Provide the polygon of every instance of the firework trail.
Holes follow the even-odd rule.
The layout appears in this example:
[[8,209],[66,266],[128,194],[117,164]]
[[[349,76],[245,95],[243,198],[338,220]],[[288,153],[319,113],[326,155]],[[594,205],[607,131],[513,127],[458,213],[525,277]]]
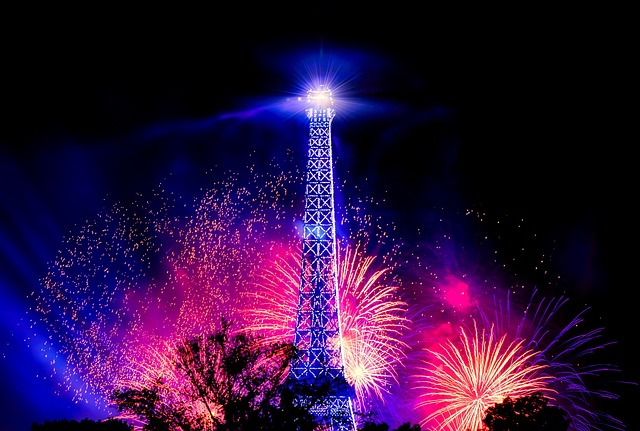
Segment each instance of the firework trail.
[[495,403],[500,403],[507,396],[517,397],[531,394],[538,391],[548,396],[546,381],[552,378],[541,374],[544,365],[529,366],[528,363],[537,352],[522,349],[522,340],[505,345],[506,333],[498,339],[492,326],[488,331],[478,329],[475,325],[472,334],[468,335],[463,327],[460,331],[460,345],[449,340],[443,345],[441,351],[429,350],[432,358],[425,368],[418,369],[416,389],[421,391],[417,406],[429,412],[423,420],[422,425],[437,424],[436,429],[449,430],[472,430],[481,429],[485,410]]
[[[603,327],[590,327],[586,318],[589,308],[585,308],[575,311],[566,309],[570,305],[567,297],[537,298],[538,292],[535,288],[519,319],[510,313],[517,313],[517,307],[513,311],[508,296],[504,304],[498,304],[493,310],[506,310],[506,312],[495,312],[493,317],[485,315],[483,309],[478,310],[486,324],[496,322],[501,332],[510,334],[514,338],[524,341],[524,348],[533,349],[537,352],[530,362],[531,368],[540,365],[544,367],[543,373],[553,378],[547,381],[547,387],[556,394],[550,397],[568,413],[572,420],[571,429],[582,431],[608,429],[624,429],[624,424],[610,415],[592,407],[598,400],[611,399],[618,399],[618,395],[609,390],[599,389],[601,384],[600,379],[613,376],[620,371],[615,364],[605,362],[597,355],[605,352],[607,347],[614,343],[603,340]],[[513,317],[515,324],[509,321]]]
[[534,303],[533,298],[520,319],[513,329],[503,325],[506,318],[516,310],[501,308],[503,315],[497,315],[490,319],[479,310],[481,324],[473,320],[473,332],[461,326],[457,339],[447,331],[448,337],[427,351],[421,365],[414,368],[420,372],[415,374],[416,406],[423,411],[422,425],[444,430],[480,429],[486,408],[503,400],[507,396],[516,397],[539,392],[564,409],[571,419],[570,429],[582,431],[609,429],[621,430],[625,427],[618,419],[592,408],[592,403],[599,398],[617,399],[617,395],[611,392],[598,390],[589,385],[596,378],[618,371],[614,365],[589,361],[589,356],[611,344],[600,342],[602,327],[581,333],[577,328],[584,322],[583,315],[587,310],[583,310],[563,327],[556,327],[562,320],[561,307],[567,302],[566,298],[555,298]]
[[[598,400],[618,398],[613,392],[598,389],[603,377],[619,371],[613,364],[599,362],[596,355],[612,343],[602,342],[602,328],[589,328],[584,318],[588,308],[572,312],[568,308],[568,299],[563,297],[537,298],[538,289],[526,289],[521,277],[505,275],[492,269],[502,266],[496,254],[465,249],[458,251],[454,242],[456,235],[441,235],[444,240],[434,242],[430,249],[431,257],[422,262],[417,284],[408,294],[415,298],[419,290],[424,297],[415,303],[418,308],[411,312],[422,322],[422,330],[410,340],[415,349],[408,366],[413,389],[413,398],[422,425],[440,430],[481,429],[484,409],[508,396],[520,396],[539,391],[565,410],[571,419],[570,429],[580,431],[612,429],[620,430],[625,428],[620,421],[597,409]],[[481,262],[481,268],[467,257],[493,255],[494,262]],[[524,294],[529,295],[527,301],[516,300]]]
[[36,306],[29,316],[34,328],[45,333],[51,341],[43,355],[49,359],[54,377],[60,381],[62,392],[71,393],[76,401],[94,400],[98,407],[103,407],[111,392],[124,380],[131,380],[123,371],[142,363],[149,371],[160,356],[144,357],[146,353],[162,350],[163,343],[214,332],[222,317],[236,309],[237,295],[277,239],[295,237],[292,218],[285,211],[292,206],[297,172],[258,175],[249,168],[251,181],[242,184],[236,174],[219,182],[192,203],[181,205],[180,198],[161,189],[149,198],[125,205],[118,204],[98,215],[97,221],[86,223],[77,234],[67,239],[42,282],[41,290],[32,294]]
[[[376,256],[369,256],[365,254],[366,245],[338,242],[338,276],[344,363],[346,380],[355,388],[360,409],[363,410],[371,398],[381,399],[397,381],[397,370],[406,356],[408,347],[402,340],[410,322],[406,316],[407,304],[398,298],[398,285],[388,278],[392,268],[388,266],[379,269],[375,266]],[[257,332],[269,342],[280,342],[293,339],[300,283],[301,261],[299,248],[294,251],[287,251],[285,255],[273,260],[273,265],[265,267],[257,276],[255,286],[244,295],[247,306],[241,314],[245,316],[246,328]]]
[[[231,314],[241,327],[256,330],[273,342],[293,337],[300,273],[302,175],[296,171],[267,173],[249,167],[245,175],[231,173],[191,201],[168,192],[166,187],[129,205],[116,204],[66,239],[34,299],[36,305],[30,316],[35,334],[45,333],[49,340],[42,353],[51,364],[52,374],[77,401],[91,401],[104,410],[114,388],[137,382],[149,382],[163,374],[179,394],[180,379],[171,375],[167,346],[189,337],[215,332],[221,316]],[[618,421],[592,409],[593,398],[616,398],[614,393],[592,389],[592,381],[612,366],[591,364],[587,358],[607,345],[599,342],[601,330],[576,331],[583,322],[582,312],[565,325],[559,324],[565,299],[532,302],[524,308],[494,300],[507,291],[518,297],[530,289],[495,270],[506,266],[493,253],[475,249],[486,238],[458,234],[456,222],[446,227],[452,231],[432,229],[433,238],[417,253],[389,233],[394,230],[367,213],[376,203],[364,200],[356,188],[358,200],[335,210],[342,218],[337,228],[343,233],[338,249],[341,319],[347,379],[356,387],[360,411],[379,410],[383,421],[447,425],[477,422],[479,408],[464,407],[463,399],[449,400],[442,394],[445,382],[464,391],[465,384],[454,380],[480,363],[497,364],[477,355],[454,354],[460,345],[490,353],[505,366],[494,368],[496,381],[509,381],[515,374],[532,380],[571,414],[573,430],[624,429]],[[435,220],[448,223],[451,218],[440,215]],[[484,217],[470,211],[465,216]],[[439,387],[431,397],[424,394]]]
[[[228,174],[228,178],[216,183],[191,205],[180,205],[180,199],[161,188],[148,198],[125,205],[116,204],[67,240],[34,298],[37,305],[31,321],[34,326],[43,327],[52,341],[52,374],[61,376],[63,391],[72,393],[76,401],[94,400],[99,409],[106,407],[110,395],[116,387],[141,387],[163,376],[178,398],[181,382],[171,370],[170,346],[186,338],[214,332],[221,317],[230,315],[243,328],[257,331],[268,342],[292,340],[301,268],[300,233],[295,229],[302,213],[297,202],[302,195],[291,193],[302,184],[300,173],[292,172],[258,175],[250,166],[248,175]],[[406,329],[406,303],[398,299],[397,286],[391,277],[389,266],[393,251],[383,254],[384,233],[370,245],[372,226],[378,222],[362,213],[362,205],[350,205],[340,227],[345,230],[357,226],[357,243],[342,242],[339,269],[341,282],[346,374],[356,389],[362,405],[371,397],[381,398],[395,383],[396,370],[401,364],[407,347],[399,338]],[[246,185],[242,181],[247,176],[255,178]]]

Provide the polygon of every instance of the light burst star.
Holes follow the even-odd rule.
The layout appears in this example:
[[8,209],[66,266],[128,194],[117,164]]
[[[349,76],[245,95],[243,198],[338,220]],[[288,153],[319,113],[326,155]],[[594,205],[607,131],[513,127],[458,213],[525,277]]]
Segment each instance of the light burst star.
[[485,410],[493,404],[502,402],[506,396],[515,397],[529,395],[538,391],[547,396],[553,395],[547,384],[551,377],[543,373],[545,365],[530,364],[537,352],[523,347],[524,339],[507,343],[505,334],[498,338],[493,325],[486,329],[479,329],[474,319],[473,331],[468,331],[461,327],[458,342],[449,340],[436,348],[428,350],[429,362],[418,368],[419,372],[415,376],[417,382],[416,387],[421,393],[417,406],[428,409],[429,413],[422,421],[421,426],[434,425],[440,430],[472,430],[481,429]]

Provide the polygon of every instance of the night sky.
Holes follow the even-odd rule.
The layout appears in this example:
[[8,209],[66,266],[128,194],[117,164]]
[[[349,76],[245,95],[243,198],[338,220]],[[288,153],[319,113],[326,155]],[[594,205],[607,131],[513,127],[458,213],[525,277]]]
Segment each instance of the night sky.
[[[300,82],[319,66],[336,71],[334,76],[353,103],[350,110],[338,112],[332,128],[340,173],[354,183],[366,183],[366,191],[384,201],[384,210],[406,236],[425,225],[434,208],[476,208],[498,218],[522,219],[553,251],[549,270],[560,278],[559,289],[575,301],[592,307],[607,337],[615,341],[610,353],[627,381],[639,381],[636,358],[637,327],[634,289],[636,232],[633,157],[635,109],[632,87],[629,12],[608,10],[483,10],[455,11],[427,5],[420,12],[385,4],[394,10],[371,10],[371,4],[352,2],[343,5],[266,6],[234,5],[228,9],[130,10],[109,9],[6,11],[0,45],[0,172],[1,176],[0,229],[0,364],[4,386],[0,400],[3,430],[28,430],[32,422],[67,418],[80,420],[92,414],[52,392],[45,362],[23,342],[30,332],[21,321],[30,304],[29,299],[66,236],[110,202],[125,201],[152,188],[170,174],[180,178],[185,189],[202,187],[200,173],[216,166],[233,168],[242,165],[249,151],[259,160],[278,155],[279,123],[301,133],[299,152],[306,143],[305,123],[274,107],[281,100],[304,95]],[[627,386],[610,410],[632,430],[640,428],[634,409],[639,396],[638,386]],[[230,138],[209,133],[207,127],[228,116],[255,116],[235,131],[238,145],[215,145]],[[286,148],[296,139],[287,134],[282,143]],[[514,237],[511,247],[529,247]]]

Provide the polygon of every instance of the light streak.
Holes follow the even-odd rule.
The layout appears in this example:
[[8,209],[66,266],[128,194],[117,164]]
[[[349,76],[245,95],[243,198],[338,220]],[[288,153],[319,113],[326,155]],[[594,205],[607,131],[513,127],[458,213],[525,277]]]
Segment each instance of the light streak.
[[[60,392],[71,393],[76,402],[92,400],[102,409],[109,409],[107,399],[115,387],[132,380],[133,370],[138,369],[137,382],[149,381],[160,368],[169,376],[160,346],[192,336],[214,332],[221,316],[230,314],[239,325],[258,330],[271,341],[282,341],[293,334],[300,274],[299,235],[302,175],[297,172],[258,173],[252,166],[245,175],[232,174],[203,191],[194,203],[181,204],[177,196],[162,190],[129,205],[116,204],[66,238],[39,290],[33,293],[35,307],[30,315],[35,339],[47,338],[42,353],[51,365],[51,379],[61,382]],[[343,217],[338,229],[345,232],[338,249],[341,318],[346,375],[357,391],[358,408],[363,412],[373,405],[401,423],[407,418],[392,412],[414,404],[422,421],[453,424],[477,421],[454,413],[464,408],[452,409],[427,398],[425,388],[436,383],[436,370],[426,366],[422,354],[431,350],[432,359],[449,360],[451,370],[470,365],[453,363],[466,356],[448,356],[441,350],[461,342],[450,328],[465,325],[472,316],[493,338],[494,346],[484,345],[486,351],[495,351],[497,341],[502,342],[498,356],[511,354],[513,362],[520,360],[506,347],[537,353],[526,360],[535,371],[531,377],[550,376],[546,389],[572,417],[572,430],[624,429],[620,422],[594,408],[594,399],[618,397],[612,392],[598,390],[593,384],[603,373],[616,370],[614,366],[592,362],[590,357],[608,346],[600,341],[601,329],[579,331],[586,323],[583,311],[564,324],[566,298],[530,302],[514,327],[509,317],[520,309],[490,300],[506,290],[486,276],[499,262],[488,262],[473,272],[457,254],[453,235],[443,235],[430,249],[446,257],[432,263],[390,245],[387,253],[380,252],[381,243],[398,241],[367,212],[376,203],[360,198],[336,212]],[[416,372],[428,380],[409,394],[405,391]],[[468,246],[464,256],[482,255]],[[467,333],[467,341],[472,347],[474,338]]]
[[441,350],[430,350],[429,362],[418,370],[416,388],[422,393],[416,405],[429,411],[421,423],[424,426],[437,424],[435,429],[446,430],[474,430],[481,429],[485,410],[495,403],[500,403],[507,396],[516,397],[530,394],[539,391],[548,396],[554,393],[548,389],[547,381],[552,377],[543,374],[544,365],[532,365],[528,363],[536,356],[537,351],[524,349],[522,340],[505,344],[507,333],[499,336],[495,333],[494,327],[479,330],[474,320],[473,330],[470,335],[462,326],[458,342],[448,341],[441,346]]
[[[409,320],[406,316],[407,304],[398,297],[398,285],[386,278],[391,272],[391,267],[376,268],[376,256],[366,256],[365,245],[359,243],[353,246],[344,242],[338,242],[338,275],[345,375],[348,382],[355,387],[359,407],[364,408],[370,398],[383,399],[385,393],[397,380],[397,369],[401,366],[409,348],[401,338],[408,329]],[[272,265],[266,265],[257,273],[256,282],[252,289],[244,294],[244,301],[248,306],[240,313],[245,317],[247,328],[260,334],[267,342],[280,342],[293,339],[301,267],[300,252],[296,249],[274,259]]]

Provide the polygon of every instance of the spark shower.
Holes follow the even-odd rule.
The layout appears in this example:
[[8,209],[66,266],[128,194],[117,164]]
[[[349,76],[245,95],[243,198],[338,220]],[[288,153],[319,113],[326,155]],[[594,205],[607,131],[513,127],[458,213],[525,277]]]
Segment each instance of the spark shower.
[[[527,281],[512,277],[486,241],[490,216],[474,210],[437,209],[416,235],[405,239],[394,235],[396,227],[380,209],[381,203],[365,195],[353,179],[347,177],[337,188],[338,256],[346,375],[357,391],[357,407],[361,413],[373,412],[393,426],[407,421],[445,430],[478,425],[482,409],[508,395],[523,395],[539,389],[569,412],[574,430],[623,429],[619,421],[598,409],[598,399],[617,396],[599,388],[601,376],[617,370],[614,364],[603,364],[592,357],[608,344],[588,320],[588,310],[566,311],[570,300],[545,287],[544,295]],[[222,316],[231,317],[240,327],[254,330],[272,341],[292,338],[300,273],[299,257],[304,177],[297,167],[305,165],[296,152],[283,152],[268,163],[251,164],[234,170],[210,170],[207,182],[195,196],[182,196],[170,178],[132,201],[114,203],[66,237],[39,289],[33,293],[34,309],[28,314],[36,333],[30,343],[38,343],[62,394],[71,394],[75,401],[92,403],[107,415],[109,393],[119,385],[141,384],[160,373],[171,376],[167,347],[185,338],[214,331]],[[473,374],[479,368],[493,371],[486,374]],[[483,396],[471,396],[482,386]]]

